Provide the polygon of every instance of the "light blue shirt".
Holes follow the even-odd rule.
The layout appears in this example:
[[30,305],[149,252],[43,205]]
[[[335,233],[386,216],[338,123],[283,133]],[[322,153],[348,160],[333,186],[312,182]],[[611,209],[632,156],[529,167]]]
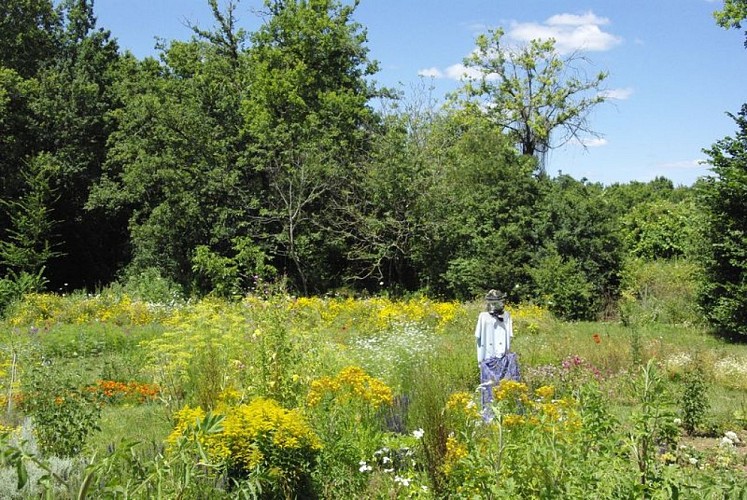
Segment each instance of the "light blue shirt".
[[477,357],[478,363],[493,357],[503,357],[510,349],[511,336],[513,336],[512,321],[509,312],[505,311],[502,315],[503,320],[499,319],[487,312],[480,313],[475,330],[475,335],[477,342]]

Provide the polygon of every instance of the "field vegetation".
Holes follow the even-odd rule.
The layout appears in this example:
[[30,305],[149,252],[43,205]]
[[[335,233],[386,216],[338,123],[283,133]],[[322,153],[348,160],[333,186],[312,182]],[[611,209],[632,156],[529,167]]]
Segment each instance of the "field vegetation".
[[419,295],[408,298],[295,297],[281,293],[238,300],[213,299],[149,302],[113,287],[95,295],[28,295],[10,309],[4,322],[1,383],[3,414],[1,496],[21,499],[46,494],[61,498],[239,498],[429,498],[632,497],[735,498],[744,495],[747,465],[747,347],[706,334],[696,315],[665,313],[681,301],[692,303],[679,287],[663,287],[655,274],[671,276],[682,264],[660,263],[656,272],[648,267],[630,284],[648,288],[648,294],[629,301],[627,321],[566,322],[537,304],[510,304],[516,327],[515,349],[519,354],[523,381],[503,383],[496,389],[495,418],[487,424],[480,416],[477,369],[472,332],[481,303],[438,302]]
[[[591,130],[590,111],[607,99],[600,88],[608,73],[585,80],[587,58],[558,55],[552,40],[536,40],[513,52],[505,47],[500,29],[478,36],[464,85],[437,106],[428,89],[388,90],[374,84],[378,63],[369,57],[365,28],[355,21],[356,0],[264,0],[260,26],[251,34],[238,25],[237,2],[209,0],[214,26],[194,29],[192,39],[159,41],[157,56],[138,60],[98,25],[92,0],[4,0],[0,18],[0,498],[747,498],[747,204],[747,105],[732,115],[737,131],[703,150],[712,172],[691,186],[676,186],[667,178],[604,185],[549,172],[547,150]],[[490,423],[480,417],[474,326],[486,290],[506,291],[523,379],[497,386]],[[724,27],[740,27],[747,15],[746,0],[727,0],[715,19]]]

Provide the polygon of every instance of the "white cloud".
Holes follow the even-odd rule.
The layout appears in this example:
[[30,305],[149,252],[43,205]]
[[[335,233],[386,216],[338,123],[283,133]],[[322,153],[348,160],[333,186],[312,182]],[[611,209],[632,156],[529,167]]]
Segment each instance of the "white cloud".
[[606,146],[608,143],[607,139],[599,137],[594,137],[590,138],[584,139],[579,140],[580,144],[588,148],[593,148]]
[[628,87],[629,88],[624,88],[610,89],[600,92],[601,96],[608,99],[621,100],[625,100],[631,97],[633,93],[633,89]]
[[566,14],[568,13],[554,15],[547,19],[546,24],[560,26],[581,26],[589,24],[600,25],[604,25],[609,24],[609,19],[596,16],[593,12],[590,11],[582,15]]
[[[609,19],[597,16],[592,11],[581,14],[575,14],[563,13],[552,16],[542,23],[520,23],[516,21],[510,21],[510,28],[506,33],[506,38],[511,41],[523,44],[535,39],[554,39],[556,50],[563,55],[577,51],[603,51],[608,50],[622,42],[622,38],[604,31],[600,27],[610,23]],[[443,69],[435,67],[421,69],[417,75],[436,78],[446,78],[455,80],[472,79],[478,79],[483,76],[477,69],[464,67],[464,64],[458,63]],[[617,89],[609,91],[608,98],[623,99],[629,97],[632,93],[632,89]]]
[[568,145],[579,147],[590,148],[596,148],[606,146],[608,143],[607,139],[600,137],[594,137],[580,138],[576,137],[572,138],[568,141]]
[[422,69],[418,71],[418,76],[428,77],[435,78],[441,78],[443,77],[443,73],[439,69],[435,67],[431,67],[431,68]]
[[668,162],[657,165],[658,168],[669,170],[682,170],[701,169],[706,167],[706,160],[702,159],[695,159],[693,160],[687,160]]
[[478,79],[482,76],[482,72],[475,68],[469,68],[461,63],[457,63],[446,68],[445,73],[445,77],[456,80],[470,79]]
[[561,53],[570,53],[576,51],[605,51],[610,49],[622,42],[621,38],[610,33],[603,31],[600,27],[609,24],[609,19],[600,17],[590,11],[580,15],[565,13],[555,15],[549,18],[543,23],[526,23],[512,22],[511,27],[506,34],[509,38],[521,43],[526,43],[534,39],[546,39],[553,38],[556,42],[556,49]]

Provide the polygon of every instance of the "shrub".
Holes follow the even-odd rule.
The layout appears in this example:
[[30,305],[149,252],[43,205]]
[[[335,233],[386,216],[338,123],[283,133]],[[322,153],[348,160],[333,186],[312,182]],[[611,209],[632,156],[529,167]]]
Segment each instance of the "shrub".
[[41,365],[27,372],[23,380],[23,389],[22,410],[32,418],[39,447],[44,453],[64,457],[74,456],[81,452],[87,436],[92,432],[98,430],[98,423],[100,416],[100,409],[89,392],[82,389],[80,377],[73,373],[67,373],[55,365],[49,366]]
[[684,428],[687,433],[692,435],[700,425],[704,423],[707,411],[710,407],[707,392],[707,387],[704,370],[699,365],[685,374],[684,383],[684,390],[680,398],[680,405],[682,413],[682,423]]
[[289,406],[295,406],[301,393],[301,377],[293,376],[300,359],[300,347],[305,345],[290,321],[288,309],[283,301],[265,301],[250,297],[238,304],[214,299],[208,299],[176,309],[164,323],[166,331],[159,337],[144,343],[149,369],[171,408],[181,407],[185,402],[208,409],[215,408],[217,395],[225,388],[234,387],[246,396],[267,396]]
[[124,281],[123,285],[113,284],[108,291],[115,294],[121,286],[122,293],[146,302],[159,304],[170,305],[178,303],[182,300],[184,294],[180,287],[172,281],[163,277],[160,271],[156,268],[147,268],[136,273],[134,272],[129,273]]
[[321,377],[311,382],[307,400],[306,413],[324,445],[319,458],[319,473],[316,479],[323,495],[356,497],[362,494],[367,478],[359,473],[360,461],[371,456],[378,447],[384,434],[384,408],[389,407],[394,401],[393,391],[381,380],[371,376],[357,366],[347,366],[333,377]]
[[46,279],[42,275],[43,269],[37,274],[30,274],[24,271],[18,275],[12,273],[4,278],[0,278],[0,316],[4,315],[6,311],[14,302],[22,299],[26,294],[38,292],[43,290],[47,283]]
[[565,319],[571,320],[592,319],[598,311],[598,297],[593,284],[588,278],[578,261],[572,257],[563,258],[556,252],[551,252],[537,262],[537,266],[528,270],[534,282],[534,292],[537,298],[553,313]]
[[673,324],[698,324],[703,321],[697,307],[696,293],[697,283],[697,264],[686,259],[647,261],[640,259],[633,259],[626,263],[623,275],[623,293],[620,302],[620,310],[623,321],[632,325],[641,325],[655,322]]
[[568,485],[582,481],[579,472],[585,464],[582,434],[582,418],[577,400],[569,397],[557,399],[553,386],[543,386],[531,391],[526,384],[510,380],[503,380],[494,388],[495,398],[492,408],[495,416],[491,422],[478,426],[479,416],[475,416],[464,396],[454,395],[446,406],[450,413],[457,409],[473,419],[473,425],[460,432],[451,432],[447,439],[442,470],[448,485],[448,490],[464,497],[483,495],[490,497],[504,495],[508,498],[546,498],[563,496]]
[[[264,487],[284,496],[308,494],[311,487],[310,476],[315,464],[315,458],[321,447],[321,443],[298,410],[287,410],[271,399],[257,398],[246,404],[218,407],[214,414],[222,419],[222,427],[215,433],[198,437],[210,458],[225,465],[230,477],[239,479],[254,474],[258,471],[267,473],[271,481]],[[203,409],[186,407],[176,413],[176,427],[166,441],[172,446],[208,417]]]
[[686,256],[692,254],[694,243],[694,232],[697,225],[692,222],[699,216],[695,206],[690,200],[674,201],[665,199],[639,203],[632,210],[622,217],[624,242],[630,254],[639,257],[651,260]]

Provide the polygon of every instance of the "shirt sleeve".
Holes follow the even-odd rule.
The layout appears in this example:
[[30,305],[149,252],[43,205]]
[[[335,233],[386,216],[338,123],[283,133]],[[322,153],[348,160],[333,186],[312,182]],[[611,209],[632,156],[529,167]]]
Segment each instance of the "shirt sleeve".
[[514,336],[513,327],[513,320],[511,316],[509,315],[508,314],[507,328],[509,336],[509,337],[513,337]]

